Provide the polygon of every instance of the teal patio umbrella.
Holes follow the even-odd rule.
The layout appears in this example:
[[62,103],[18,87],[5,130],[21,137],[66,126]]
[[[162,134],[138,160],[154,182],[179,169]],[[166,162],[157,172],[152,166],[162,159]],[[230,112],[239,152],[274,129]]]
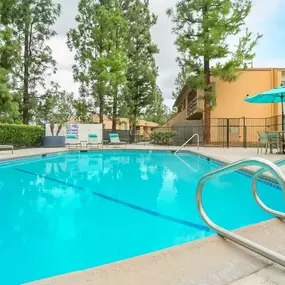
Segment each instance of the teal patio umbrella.
[[283,103],[285,102],[285,86],[279,86],[281,87],[274,88],[259,94],[248,97],[245,100],[246,102],[259,104],[268,103],[281,103],[282,111],[282,131],[284,131],[284,107]]

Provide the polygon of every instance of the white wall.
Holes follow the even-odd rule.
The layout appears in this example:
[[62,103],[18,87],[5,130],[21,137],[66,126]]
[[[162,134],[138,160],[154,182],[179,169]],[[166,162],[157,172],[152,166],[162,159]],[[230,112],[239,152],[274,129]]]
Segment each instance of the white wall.
[[[65,124],[67,125],[63,126],[59,134],[61,136],[65,136],[68,134],[77,134],[78,136],[78,140],[81,141],[88,141],[88,134],[96,134],[98,137],[99,141],[103,141],[102,140],[103,135],[102,124]],[[50,125],[46,123],[46,136],[51,136]],[[58,127],[59,126],[55,125],[54,132],[55,134],[57,131]]]
[[98,136],[98,140],[101,141],[103,137],[102,124],[79,124],[79,133],[78,137],[80,141],[88,141],[88,134],[95,134]]

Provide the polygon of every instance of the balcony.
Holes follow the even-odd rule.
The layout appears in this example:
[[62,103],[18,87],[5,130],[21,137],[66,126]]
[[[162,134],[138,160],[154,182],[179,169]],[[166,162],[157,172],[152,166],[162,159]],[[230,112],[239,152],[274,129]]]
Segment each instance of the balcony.
[[197,120],[202,119],[203,115],[202,104],[203,106],[203,101],[199,99],[198,98],[198,93],[196,90],[195,92],[191,92],[188,96],[187,115],[187,119],[190,120]]

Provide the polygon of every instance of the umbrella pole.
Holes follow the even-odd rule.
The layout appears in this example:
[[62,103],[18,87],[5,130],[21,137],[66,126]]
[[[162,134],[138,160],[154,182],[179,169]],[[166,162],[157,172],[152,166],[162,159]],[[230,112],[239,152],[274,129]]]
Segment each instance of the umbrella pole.
[[284,155],[284,108],[283,104],[284,102],[284,95],[281,95],[281,105],[282,113],[281,117],[282,121],[282,152]]

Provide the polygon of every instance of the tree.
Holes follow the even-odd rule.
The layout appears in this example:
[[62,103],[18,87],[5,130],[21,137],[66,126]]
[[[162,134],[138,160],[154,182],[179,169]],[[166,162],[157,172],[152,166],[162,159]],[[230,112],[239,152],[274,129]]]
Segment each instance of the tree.
[[151,105],[147,108],[144,116],[143,117],[145,120],[157,123],[161,125],[162,124],[166,122],[168,118],[168,116],[170,112],[167,107],[163,102],[164,102],[161,90],[157,87],[157,89],[154,98]]
[[17,41],[14,36],[13,23],[13,16],[11,11],[15,4],[14,0],[0,0],[0,122],[13,122],[18,119],[18,105],[13,95],[10,90],[9,81],[9,75],[16,61],[19,54],[19,46]]
[[[74,114],[74,104],[73,100],[74,94],[68,92],[64,90],[56,83],[52,81],[51,87],[47,89],[44,95],[43,95],[38,103],[36,114],[36,120],[38,124],[45,124],[49,123],[50,125],[52,135],[58,136],[64,124],[68,122],[69,120],[73,118]],[[58,127],[56,133],[54,129],[56,123]]]
[[15,6],[14,13],[16,28],[16,33],[22,48],[21,57],[18,66],[14,70],[14,83],[18,92],[22,94],[21,108],[22,108],[23,123],[28,124],[31,117],[31,109],[34,108],[33,102],[35,105],[37,89],[40,86],[45,86],[45,80],[47,76],[56,71],[55,67],[56,63],[52,56],[52,51],[46,42],[56,35],[56,33],[52,28],[60,14],[61,8],[60,4],[54,4],[52,0],[18,0]]
[[157,68],[155,62],[154,55],[159,52],[157,46],[152,42],[150,30],[153,25],[155,25],[157,20],[154,14],[150,12],[148,0],[125,0],[123,6],[124,16],[128,23],[128,48],[127,71],[126,76],[127,80],[125,92],[125,100],[128,107],[128,114],[133,130],[136,130],[137,119],[144,114],[148,106],[150,106],[155,97],[156,91]]
[[110,91],[112,103],[112,132],[116,131],[116,127],[117,125],[119,108],[123,105],[123,91],[125,86],[126,78],[125,74],[127,66],[126,64],[127,58],[126,50],[127,38],[127,21],[123,17],[121,2],[121,0],[117,1],[118,0],[108,0],[108,5],[105,6],[111,12],[113,17],[110,18],[110,25],[111,39],[113,40],[113,44],[108,52],[110,60]]
[[83,97],[81,97],[77,99],[74,99],[73,104],[73,106],[75,110],[75,120],[81,123],[88,123],[92,122],[92,115],[93,111],[92,109],[93,103],[89,100]]
[[[176,44],[178,50],[181,55],[178,60],[180,65],[186,73],[187,77],[187,84],[191,89],[204,89],[204,143],[210,143],[210,137],[211,109],[215,100],[215,94],[212,90],[211,85],[211,76],[218,77],[229,82],[237,79],[238,74],[237,69],[246,66],[255,56],[253,50],[261,36],[259,34],[255,36],[245,28],[245,21],[251,10],[251,0],[181,0],[176,4],[175,9],[170,9],[166,12],[171,17],[175,26],[173,31],[177,35]],[[239,38],[235,49],[229,43],[231,37]],[[243,34],[240,33],[244,30]]]
[[113,129],[116,129],[117,116],[118,112],[119,97],[122,92],[125,80],[126,58],[125,48],[126,32],[126,22],[122,16],[122,12],[120,8],[120,1],[111,0],[107,1],[85,0],[80,0],[78,8],[78,14],[76,18],[78,25],[76,29],[72,29],[68,34],[68,47],[76,52],[75,59],[76,63],[73,67],[74,75],[74,79],[81,83],[81,95],[90,94],[94,101],[95,107],[99,108],[100,123],[103,123],[103,115],[111,112],[113,119]]
[[187,82],[187,75],[185,71],[184,70],[183,66],[181,66],[181,69],[179,73],[178,74],[177,78],[175,80],[175,89],[172,93],[172,99],[176,100],[178,97],[182,89],[185,85]]

